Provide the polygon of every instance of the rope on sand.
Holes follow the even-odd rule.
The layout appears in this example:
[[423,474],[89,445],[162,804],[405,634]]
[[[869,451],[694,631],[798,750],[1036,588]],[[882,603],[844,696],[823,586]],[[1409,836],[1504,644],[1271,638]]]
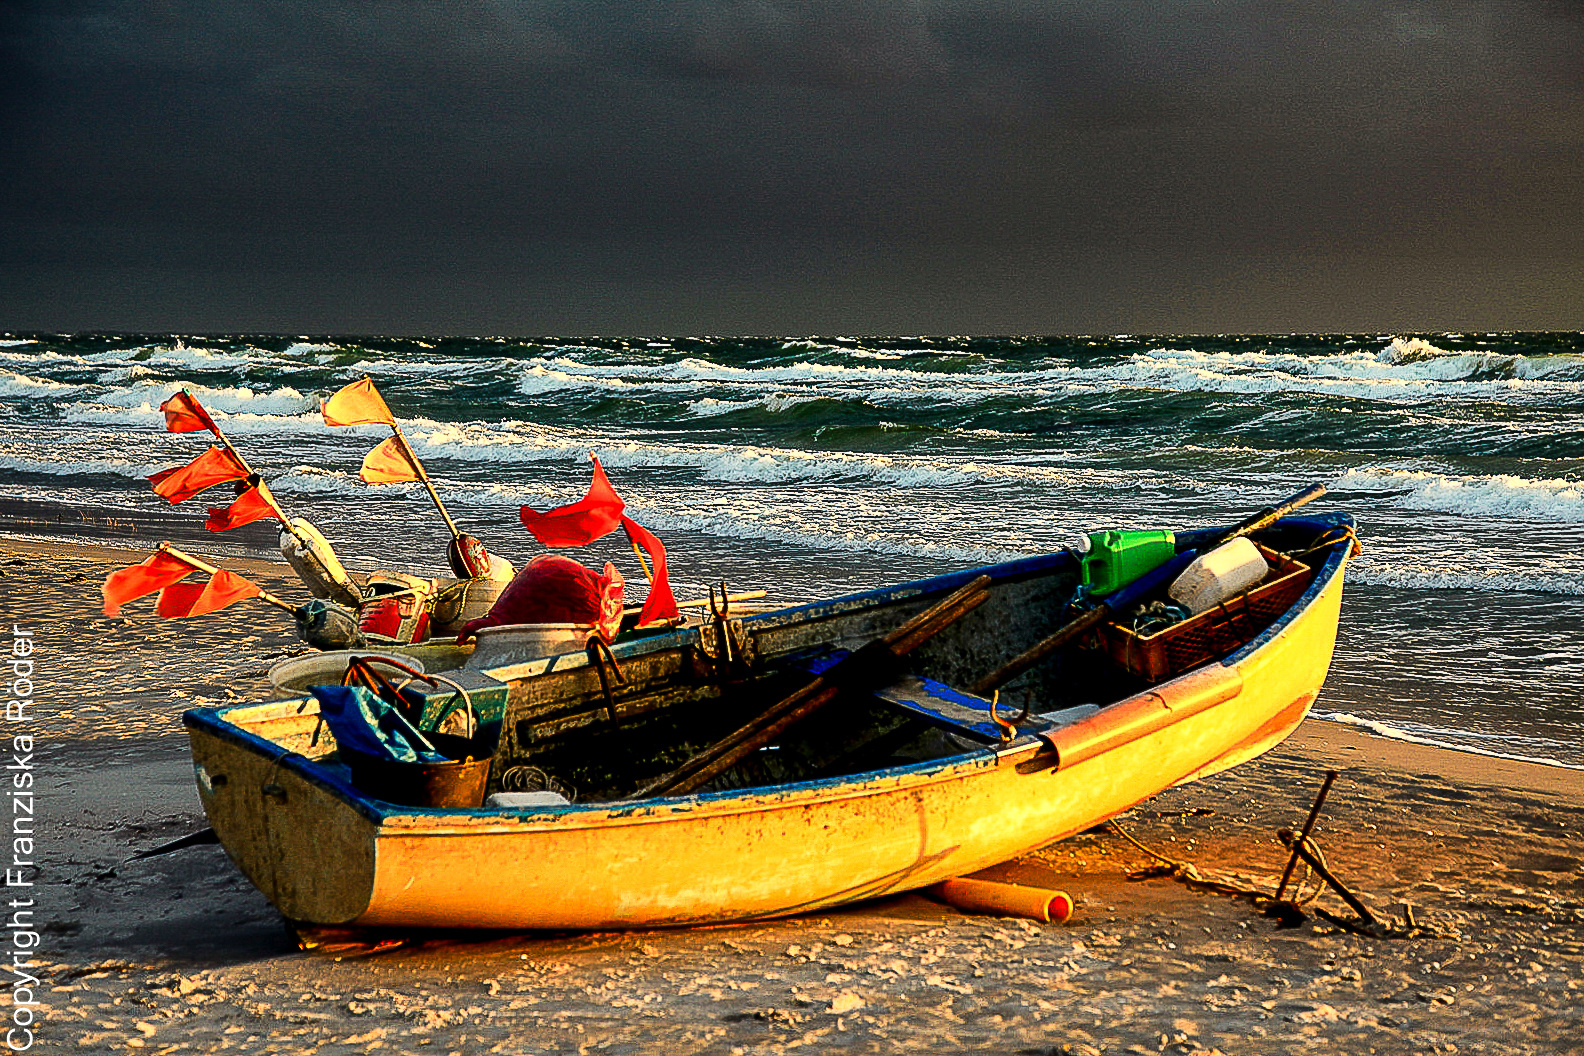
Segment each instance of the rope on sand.
[[1194,864],[1166,856],[1142,844],[1116,820],[1112,819],[1109,824],[1121,837],[1162,864],[1132,872],[1127,876],[1131,882],[1164,877],[1172,878],[1192,890],[1204,891],[1247,900],[1263,913],[1277,918],[1282,926],[1293,927],[1307,919],[1301,907],[1313,901],[1320,894],[1319,884],[1308,895],[1301,895],[1301,887],[1310,878],[1307,870],[1292,901],[1279,902],[1263,891],[1218,877],[1204,875]]
[[[1406,907],[1405,918],[1381,920],[1335,877],[1318,845],[1311,839],[1284,830],[1279,834],[1284,844],[1299,846],[1306,872],[1296,885],[1292,900],[1279,900],[1260,890],[1224,879],[1205,875],[1193,864],[1164,855],[1142,844],[1113,818],[1108,825],[1126,840],[1161,864],[1128,873],[1128,880],[1137,881],[1166,877],[1175,880],[1188,888],[1247,900],[1263,914],[1276,918],[1280,927],[1296,927],[1309,918],[1303,909],[1317,898],[1328,883],[1360,914],[1357,918],[1343,917],[1316,906],[1311,911],[1331,924],[1348,932],[1378,939],[1415,937],[1441,934],[1440,930],[1416,921],[1411,905]],[[1314,889],[1305,895],[1301,889],[1312,879],[1317,879]]]

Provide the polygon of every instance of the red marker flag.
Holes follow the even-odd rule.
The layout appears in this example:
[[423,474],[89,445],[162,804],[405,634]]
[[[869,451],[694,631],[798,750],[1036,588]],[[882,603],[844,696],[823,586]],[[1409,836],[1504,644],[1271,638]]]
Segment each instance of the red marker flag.
[[117,570],[107,577],[102,587],[105,616],[116,617],[124,604],[169,587],[194,571],[192,567],[163,551],[158,551],[140,564]]
[[520,517],[525,527],[546,547],[569,547],[584,546],[609,534],[621,523],[625,504],[610,484],[598,460],[594,458],[593,478],[585,497],[577,502],[541,514],[526,505],[520,508]]
[[367,484],[376,484],[417,481],[420,477],[396,437],[392,436],[369,452],[363,461],[359,477]]
[[162,617],[182,617],[202,615],[222,609],[236,601],[262,594],[262,589],[244,578],[223,569],[217,569],[206,584],[190,583],[174,583],[162,590],[156,608],[157,614]]
[[340,389],[322,404],[322,416],[329,426],[346,426],[362,424],[376,424],[395,425],[395,418],[369,378],[365,377]]
[[211,507],[204,527],[211,532],[227,531],[243,525],[267,518],[278,518],[282,516],[272,502],[264,485],[260,482],[244,490],[230,506],[221,508]]
[[638,619],[638,626],[642,627],[659,622],[670,622],[681,617],[669,581],[665,548],[656,536],[626,516],[622,516],[620,523],[632,543],[642,547],[648,554],[653,565],[654,577]]
[[185,466],[160,471],[147,477],[155,492],[175,505],[213,486],[227,481],[244,479],[249,476],[248,470],[229,451],[211,446],[208,450]]
[[220,431],[208,414],[195,398],[183,389],[161,404],[160,409],[165,415],[167,432],[178,433],[208,430],[219,436]]

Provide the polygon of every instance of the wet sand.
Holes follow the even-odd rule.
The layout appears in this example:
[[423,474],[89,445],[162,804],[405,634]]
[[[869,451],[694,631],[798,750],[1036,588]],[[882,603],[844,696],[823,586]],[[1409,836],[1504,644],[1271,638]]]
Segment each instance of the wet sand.
[[[1398,936],[1378,939],[1351,933],[1315,914],[1284,928],[1245,899],[1168,877],[1129,878],[1158,862],[1109,826],[998,867],[996,875],[1070,891],[1078,911],[1066,925],[966,916],[915,894],[816,917],[707,929],[571,935],[408,935],[388,947],[365,944],[300,951],[271,908],[213,844],[128,863],[128,856],[204,828],[179,717],[183,708],[261,694],[270,662],[302,650],[286,616],[254,600],[194,621],[157,621],[147,599],[112,621],[100,613],[99,585],[109,571],[149,552],[0,538],[0,618],[33,633],[36,705],[27,724],[7,723],[7,733],[34,736],[39,867],[34,897],[40,943],[25,971],[38,978],[37,1052],[769,1053],[782,1051],[1084,1053],[1569,1053],[1584,1035],[1584,773],[1406,745],[1313,720],[1262,760],[1153,799],[1119,820],[1136,841],[1209,877],[1271,892],[1288,860],[1275,831],[1300,828],[1328,768],[1340,771],[1315,833],[1333,870]],[[290,599],[304,596],[280,566],[227,562]],[[1310,905],[1344,920],[1354,913],[1329,890]]]

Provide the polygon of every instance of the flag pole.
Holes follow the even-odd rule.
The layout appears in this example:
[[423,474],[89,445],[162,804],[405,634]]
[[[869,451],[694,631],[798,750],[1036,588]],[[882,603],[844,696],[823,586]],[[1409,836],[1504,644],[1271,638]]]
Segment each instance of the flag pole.
[[[624,534],[628,537],[630,545],[647,580],[651,585],[654,581],[654,575],[638,542],[623,525]],[[599,465],[597,455],[591,451],[588,456],[597,466]]]
[[654,580],[654,575],[646,561],[644,554],[636,540],[629,538],[629,541],[642,570],[648,581],[652,584]]
[[[258,477],[260,489],[271,508],[275,510],[276,517],[282,528],[301,541],[301,537],[285,512],[275,499],[272,492],[265,486],[262,478],[250,465],[242,454],[232,443],[209,414],[205,411],[205,416],[210,423],[214,434],[224,447],[251,477]],[[187,389],[183,388],[182,393],[195,404],[199,403]]]
[[[158,549],[202,572],[213,575],[222,570],[174,547],[167,541],[160,544]],[[297,607],[261,589],[258,598],[295,615]]]
[[418,476],[455,539],[460,540],[462,534],[445,507],[419,459],[411,447],[393,414],[390,424],[395,438],[404,456]]

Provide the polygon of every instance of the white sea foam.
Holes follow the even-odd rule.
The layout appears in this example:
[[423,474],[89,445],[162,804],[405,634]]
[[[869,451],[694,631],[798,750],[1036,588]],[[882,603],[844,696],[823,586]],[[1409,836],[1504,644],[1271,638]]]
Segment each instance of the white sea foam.
[[1401,337],[1393,337],[1387,348],[1378,353],[1376,358],[1381,362],[1403,364],[1430,360],[1457,355],[1457,353],[1442,349],[1422,339],[1416,338],[1405,339]]
[[[540,361],[509,357],[499,357],[489,359],[419,360],[399,360],[377,359],[360,361],[337,372],[339,379],[332,385],[336,388],[359,379],[367,373],[383,392],[391,384],[404,384],[410,381],[512,380],[525,364]],[[318,361],[329,362],[335,355],[324,355]],[[398,394],[386,391],[387,398]],[[619,373],[621,368],[611,368]]]
[[12,362],[31,365],[36,368],[43,368],[60,365],[80,365],[88,362],[84,357],[76,355],[66,355],[50,349],[40,350],[22,349],[0,345],[0,361]]
[[1069,368],[1024,372],[982,373],[950,373],[809,362],[754,368],[732,366],[691,358],[660,364],[589,364],[564,356],[522,366],[516,385],[525,395],[536,396],[578,387],[641,389],[662,392],[704,392],[711,398],[720,398],[719,389],[738,390],[757,396],[767,387],[838,399],[885,402],[967,404],[1012,393],[1025,397],[1065,391],[1080,378]]
[[[1553,757],[1529,755],[1496,747],[1482,747],[1468,742],[1469,738],[1481,736],[1464,732],[1443,731],[1411,732],[1398,726],[1346,713],[1331,713],[1313,712],[1312,718],[1365,729],[1383,738],[1490,757],[1555,766],[1570,769],[1584,769],[1584,766],[1559,760]],[[1485,735],[1484,739],[1493,742],[1511,741],[1494,735]]]
[[1348,584],[1392,587],[1417,591],[1432,590],[1462,590],[1509,594],[1527,592],[1567,595],[1584,595],[1584,572],[1549,571],[1529,569],[1492,570],[1475,567],[1451,565],[1444,561],[1427,560],[1419,562],[1396,560],[1383,563],[1366,555],[1347,569]]
[[43,457],[45,452],[20,454],[13,451],[0,452],[0,468],[12,471],[66,478],[93,475],[103,475],[133,479],[145,477],[167,466],[139,460],[135,461],[122,458],[59,458]]
[[0,347],[16,347],[29,345],[37,343],[35,339],[0,339]]
[[1366,468],[1347,471],[1333,486],[1338,489],[1391,493],[1393,504],[1403,508],[1473,517],[1493,517],[1567,524],[1584,524],[1584,482],[1564,479],[1527,479],[1509,475],[1462,477],[1421,470]]
[[1133,355],[1126,366],[1092,370],[1093,376],[1177,390],[1199,390],[1236,393],[1299,392],[1386,401],[1422,400],[1437,397],[1474,397],[1504,400],[1558,394],[1569,396],[1584,393],[1584,357],[1565,355],[1532,358],[1518,355],[1446,352],[1419,340],[1397,343],[1374,355],[1361,351],[1325,356],[1261,352],[1213,352],[1191,349],[1159,349]]
[[7,370],[0,369],[0,398],[9,397],[18,397],[30,399],[59,399],[83,390],[84,386],[37,378]]
[[689,413],[697,417],[712,417],[763,405],[763,400],[751,400],[735,401],[705,398],[687,403],[686,408]]
[[363,499],[380,492],[387,494],[411,492],[422,495],[421,484],[396,484],[380,485],[376,490],[361,481],[356,470],[346,471],[307,465],[297,465],[270,478],[269,483],[271,490],[285,495],[298,494],[357,497]]
[[690,402],[686,409],[692,414],[699,417],[714,416],[754,407],[759,407],[771,413],[779,413],[797,406],[817,401],[823,397],[816,395],[796,395],[778,392],[755,400],[738,401],[720,400],[711,398]]
[[68,420],[103,420],[104,408],[116,408],[121,420],[125,423],[127,411],[164,424],[158,410],[159,405],[184,388],[218,419],[241,415],[294,417],[318,409],[318,398],[289,387],[260,391],[237,387],[210,387],[192,383],[134,380],[130,386],[119,387],[94,395],[93,402],[66,409]]
[[101,373],[96,380],[100,385],[111,386],[122,385],[141,377],[147,377],[152,375],[156,372],[149,366],[140,363],[125,367],[117,368]]
[[158,367],[210,371],[221,369],[233,369],[249,366],[257,361],[257,355],[239,354],[230,351],[188,347],[183,346],[174,348],[157,348],[137,357],[147,363]]
[[1478,398],[1507,401],[1584,395],[1584,356],[1530,357],[1489,353],[1447,353],[1422,343],[1404,342],[1377,354],[1364,349],[1323,356],[1265,352],[1235,353],[1163,348],[1134,354],[1122,362],[1079,367],[1063,361],[1038,370],[937,372],[851,362],[859,358],[881,359],[902,354],[847,351],[848,363],[804,362],[757,367],[730,366],[690,357],[667,363],[590,363],[564,353],[528,363],[511,363],[519,392],[536,397],[582,388],[605,388],[696,394],[706,399],[732,399],[721,390],[758,394],[768,387],[872,404],[971,404],[1010,396],[1028,404],[1077,392],[1146,388],[1256,395],[1295,392],[1391,402],[1415,402],[1438,398]]

